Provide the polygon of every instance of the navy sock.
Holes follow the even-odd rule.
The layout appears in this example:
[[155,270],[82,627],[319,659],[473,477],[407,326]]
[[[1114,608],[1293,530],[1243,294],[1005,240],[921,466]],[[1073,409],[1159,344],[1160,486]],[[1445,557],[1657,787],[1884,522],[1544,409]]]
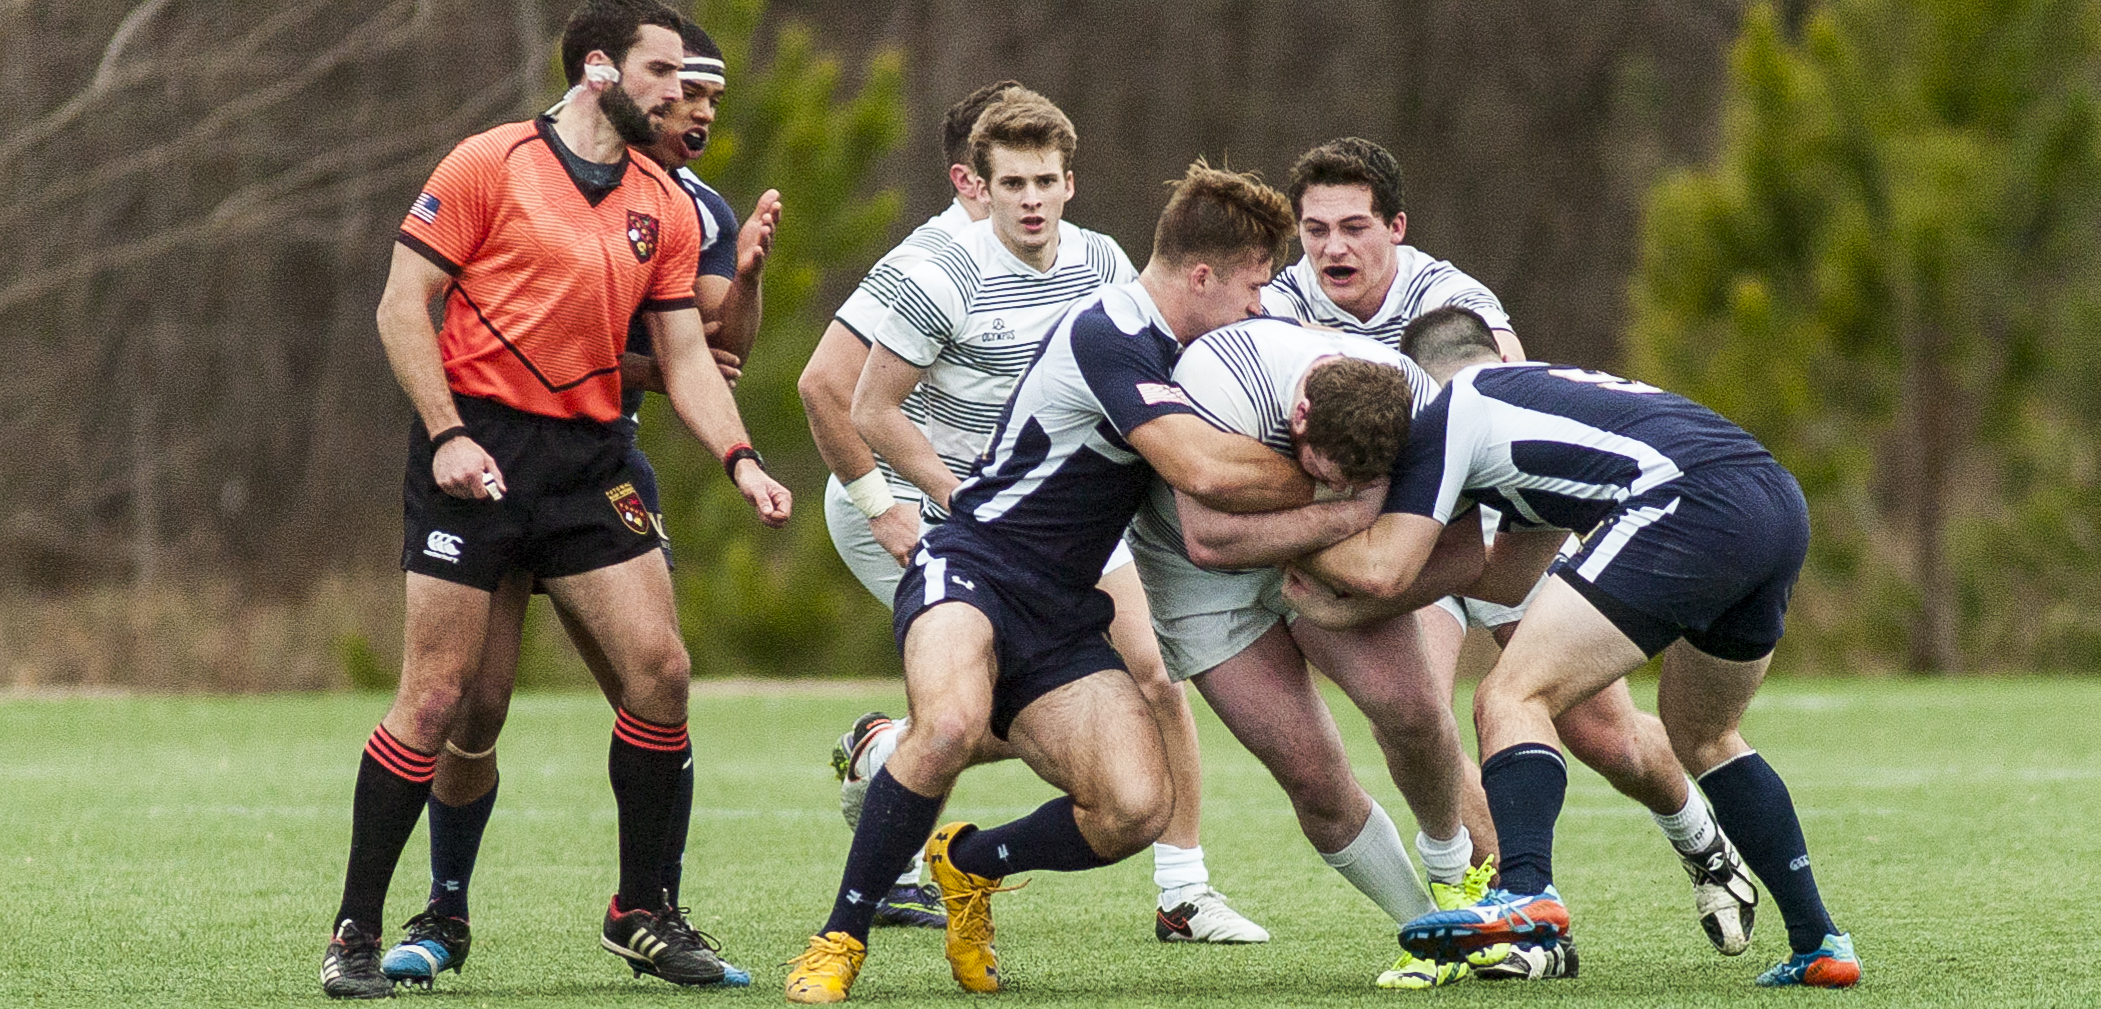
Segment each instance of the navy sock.
[[1771,766],[1755,751],[1726,762],[1700,776],[1698,782],[1710,801],[1718,824],[1738,848],[1746,864],[1764,884],[1783,915],[1793,951],[1802,954],[1819,948],[1825,935],[1838,932],[1822,902],[1797,814],[1787,787]]
[[1020,819],[996,827],[965,832],[949,844],[949,857],[953,867],[982,877],[999,878],[1015,872],[1032,870],[1079,871],[1113,864],[1095,852],[1080,831],[1075,818],[1072,798],[1060,796]]
[[691,758],[690,742],[685,723],[668,726],[650,723],[620,708],[617,712],[609,753],[609,772],[618,810],[620,881],[617,904],[621,910],[656,909],[664,903],[661,870],[675,830],[683,837],[685,823],[674,823],[681,773]]
[[431,794],[426,804],[429,819],[432,883],[429,899],[431,910],[441,915],[463,919],[468,918],[468,890],[484,831],[496,799],[500,778],[481,796],[460,806],[449,806]]
[[1552,851],[1555,823],[1563,806],[1567,784],[1566,761],[1554,747],[1528,741],[1499,751],[1481,763],[1481,778],[1500,843],[1500,888],[1518,895],[1537,895],[1552,884]]
[[381,725],[370,735],[361,758],[353,799],[351,842],[343,896],[330,931],[344,919],[353,920],[372,935],[379,934],[386,894],[403,848],[421,814],[435,771],[435,756],[422,754],[399,742]]
[[682,878],[683,858],[687,844],[694,789],[694,771],[689,747],[689,757],[682,767],[671,813],[671,833],[667,840],[667,852],[660,876],[661,884],[668,896],[669,905],[679,907]]
[[885,766],[870,780],[834,907],[822,933],[843,932],[865,943],[874,917],[876,904],[909,864],[935,828],[945,797],[920,796],[897,781]]

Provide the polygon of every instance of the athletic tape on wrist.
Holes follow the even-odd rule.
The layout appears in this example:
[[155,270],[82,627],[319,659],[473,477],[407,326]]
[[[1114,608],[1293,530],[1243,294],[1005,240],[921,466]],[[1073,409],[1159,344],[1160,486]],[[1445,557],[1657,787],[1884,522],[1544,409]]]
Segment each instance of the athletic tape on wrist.
[[887,482],[880,469],[871,469],[868,473],[844,485],[844,489],[853,504],[866,518],[875,519],[895,506],[896,502]]

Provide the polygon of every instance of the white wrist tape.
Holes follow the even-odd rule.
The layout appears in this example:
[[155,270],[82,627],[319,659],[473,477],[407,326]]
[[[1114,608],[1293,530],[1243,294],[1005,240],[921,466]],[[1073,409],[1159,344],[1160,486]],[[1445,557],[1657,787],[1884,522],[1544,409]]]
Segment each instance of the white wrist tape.
[[844,489],[854,506],[868,519],[877,518],[895,506],[896,501],[882,472],[878,467],[844,485]]

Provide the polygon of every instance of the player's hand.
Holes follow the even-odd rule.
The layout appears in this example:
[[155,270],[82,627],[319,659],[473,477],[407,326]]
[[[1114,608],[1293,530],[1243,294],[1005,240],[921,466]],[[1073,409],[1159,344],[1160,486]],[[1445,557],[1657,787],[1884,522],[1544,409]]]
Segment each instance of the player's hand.
[[716,365],[726,383],[731,389],[735,388],[742,373],[741,369],[742,359],[736,355],[724,349],[711,347],[710,350]]
[[737,464],[735,481],[740,492],[751,505],[760,521],[771,528],[781,528],[789,519],[792,508],[792,494],[787,488],[776,481],[753,460],[745,459]]
[[1342,596],[1331,587],[1293,564],[1286,563],[1282,568],[1285,576],[1282,594],[1285,601],[1304,618],[1321,627],[1333,628],[1347,625]]
[[915,504],[900,502],[868,522],[876,540],[902,568],[909,565],[912,552],[920,537],[920,518]]
[[782,211],[782,204],[778,190],[768,189],[759,199],[752,213],[740,230],[738,240],[737,272],[740,277],[759,274],[770,254]]
[[662,394],[666,392],[661,371],[654,357],[624,351],[619,363],[621,383],[624,390],[640,389],[644,391]]
[[439,488],[448,495],[469,500],[489,499],[491,485],[499,496],[508,490],[495,460],[469,436],[459,436],[447,441],[436,450],[432,466],[432,475]]

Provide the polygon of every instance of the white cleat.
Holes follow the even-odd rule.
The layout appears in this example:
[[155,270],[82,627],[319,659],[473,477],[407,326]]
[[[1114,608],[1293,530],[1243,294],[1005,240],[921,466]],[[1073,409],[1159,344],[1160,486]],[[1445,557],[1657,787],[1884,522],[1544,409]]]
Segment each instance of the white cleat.
[[841,736],[832,753],[831,764],[836,776],[841,783],[840,804],[842,813],[850,829],[857,827],[869,782],[894,750],[899,733],[910,719],[904,718],[893,721],[879,712],[871,712],[858,718],[852,728]]
[[1693,885],[1696,907],[1703,930],[1718,952],[1726,956],[1737,956],[1749,948],[1759,896],[1734,845],[1718,831],[1715,840],[1699,852],[1680,852],[1681,861]]
[[1225,895],[1204,883],[1161,891],[1156,916],[1156,935],[1162,942],[1193,942],[1227,944],[1263,943],[1269,941],[1270,935],[1265,929],[1231,908]]

